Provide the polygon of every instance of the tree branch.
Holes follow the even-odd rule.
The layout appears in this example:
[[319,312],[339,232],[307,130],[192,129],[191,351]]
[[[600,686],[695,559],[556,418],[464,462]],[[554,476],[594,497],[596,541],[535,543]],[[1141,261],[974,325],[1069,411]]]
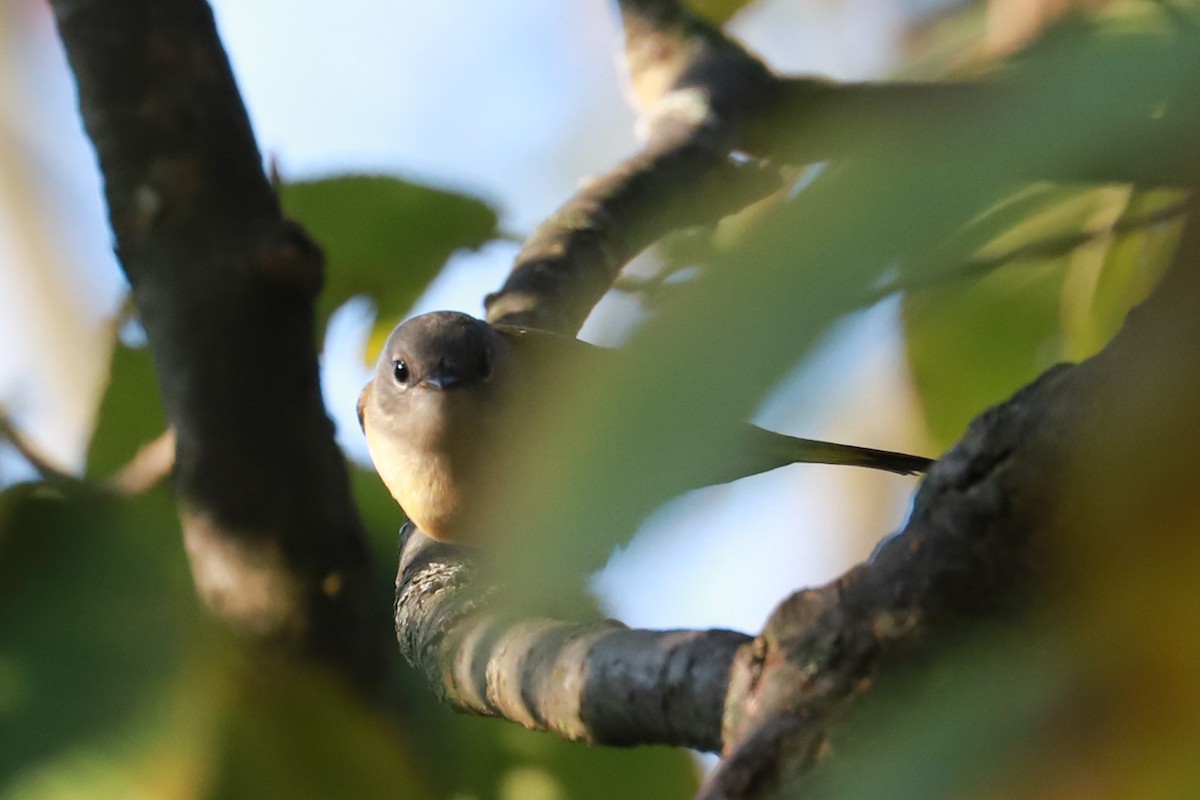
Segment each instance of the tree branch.
[[75,485],[83,482],[78,478],[55,466],[52,462],[41,450],[14,426],[6,414],[0,409],[0,442],[6,442],[24,459],[40,478],[48,483],[63,486]]
[[321,253],[296,226],[285,221],[270,187],[210,11],[202,0],[54,0],[52,6],[78,87],[83,118],[98,155],[118,253],[151,345],[167,416],[178,438],[175,486],[195,582],[204,601],[250,640],[329,663],[360,689],[373,692],[386,672],[391,650],[384,620],[374,612],[376,599],[365,536],[350,497],[347,475],[318,391],[313,302],[322,282]]
[[641,150],[612,171],[590,182],[528,237],[503,288],[485,298],[489,322],[515,324],[573,334],[628,261],[667,232],[682,227],[714,221],[780,188],[783,180],[777,171],[754,163],[740,164],[728,160],[740,125],[751,111],[764,103],[775,82],[766,67],[720,33],[672,3],[628,0],[619,4],[626,37],[627,58],[635,91],[648,112],[648,140]]
[[158,484],[171,474],[175,463],[175,431],[169,427],[166,431],[140,447],[131,460],[105,480],[105,485],[120,494],[139,494]]
[[549,731],[567,739],[607,745],[661,743],[718,751],[725,689],[734,655],[751,640],[745,635],[729,631],[634,631],[613,620],[573,623],[543,619],[518,619],[502,613],[495,586],[480,578],[469,549],[437,543],[407,524],[402,535],[402,552],[397,584],[396,629],[403,654],[426,678],[443,700],[468,713],[503,717],[533,729]]

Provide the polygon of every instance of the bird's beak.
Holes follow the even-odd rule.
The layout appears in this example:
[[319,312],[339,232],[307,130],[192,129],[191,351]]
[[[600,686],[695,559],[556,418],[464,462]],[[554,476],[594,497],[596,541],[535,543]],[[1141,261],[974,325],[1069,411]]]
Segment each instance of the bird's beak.
[[439,370],[425,377],[420,383],[420,385],[440,390],[445,390],[453,387],[461,383],[460,378],[450,372]]

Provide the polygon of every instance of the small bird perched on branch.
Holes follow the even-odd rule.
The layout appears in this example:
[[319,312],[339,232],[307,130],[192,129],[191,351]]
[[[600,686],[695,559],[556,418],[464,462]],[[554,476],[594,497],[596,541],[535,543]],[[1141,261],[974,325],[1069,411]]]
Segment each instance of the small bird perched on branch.
[[[484,448],[496,440],[498,422],[534,380],[539,363],[550,357],[603,358],[604,349],[562,335],[505,325],[494,326],[466,314],[433,311],[400,324],[387,339],[372,379],[363,389],[358,402],[358,418],[366,436],[371,457],[382,480],[412,522],[430,537],[444,541],[470,540],[464,529],[472,500],[479,496]],[[932,462],[926,457],[791,437],[746,424],[744,450],[729,469],[708,482],[720,483],[794,463],[817,463],[859,466],[906,475],[925,472]]]

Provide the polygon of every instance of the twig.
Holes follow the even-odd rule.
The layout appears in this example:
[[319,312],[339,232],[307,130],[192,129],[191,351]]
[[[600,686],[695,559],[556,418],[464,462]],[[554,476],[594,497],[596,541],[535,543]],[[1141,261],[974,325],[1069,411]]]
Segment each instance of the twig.
[[41,479],[48,483],[61,486],[71,486],[83,483],[81,479],[55,466],[49,458],[42,453],[40,449],[15,427],[6,413],[0,410],[0,440],[5,441],[30,465]]
[[1024,260],[1045,260],[1063,256],[1087,244],[1177,220],[1192,209],[1196,200],[1189,196],[1180,201],[1143,214],[1121,218],[1109,225],[1096,229],[1067,233],[1030,242],[991,256],[975,258],[954,269],[924,276],[896,278],[869,293],[864,305],[872,305],[893,294],[937,287],[949,282],[979,279],[1007,265]]
[[167,478],[174,467],[175,461],[175,431],[169,428],[163,433],[140,448],[131,460],[104,482],[106,487],[119,494],[132,495],[143,493]]

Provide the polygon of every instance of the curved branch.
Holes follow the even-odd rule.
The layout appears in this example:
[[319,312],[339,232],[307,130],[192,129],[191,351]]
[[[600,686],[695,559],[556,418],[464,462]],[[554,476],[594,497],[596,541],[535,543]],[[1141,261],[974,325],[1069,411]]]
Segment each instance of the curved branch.
[[648,112],[648,140],[641,150],[612,171],[589,182],[527,239],[503,288],[485,298],[489,322],[521,325],[573,334],[627,262],[652,243],[674,229],[715,221],[780,188],[783,180],[776,170],[755,164],[740,164],[728,160],[741,125],[751,111],[765,103],[776,82],[767,69],[739,46],[671,2],[625,0],[620,4],[629,66],[636,93]]
[[208,5],[201,0],[53,0],[53,10],[78,87],[83,118],[98,155],[118,254],[149,338],[167,415],[177,434],[175,486],[195,582],[204,600],[248,639],[327,662],[361,689],[373,692],[388,668],[390,649],[386,623],[372,611],[376,601],[365,536],[350,497],[347,474],[318,390],[313,301],[322,281],[322,255],[299,228],[285,221],[269,184]]
[[533,729],[549,731],[567,739],[607,745],[670,744],[711,751],[720,750],[725,691],[736,654],[750,643],[750,637],[730,631],[635,631],[613,620],[580,623],[507,617],[497,610],[496,589],[479,578],[469,550],[433,541],[408,524],[402,534],[401,562],[397,579],[396,629],[402,653],[428,680],[442,700],[468,713],[503,717]]

